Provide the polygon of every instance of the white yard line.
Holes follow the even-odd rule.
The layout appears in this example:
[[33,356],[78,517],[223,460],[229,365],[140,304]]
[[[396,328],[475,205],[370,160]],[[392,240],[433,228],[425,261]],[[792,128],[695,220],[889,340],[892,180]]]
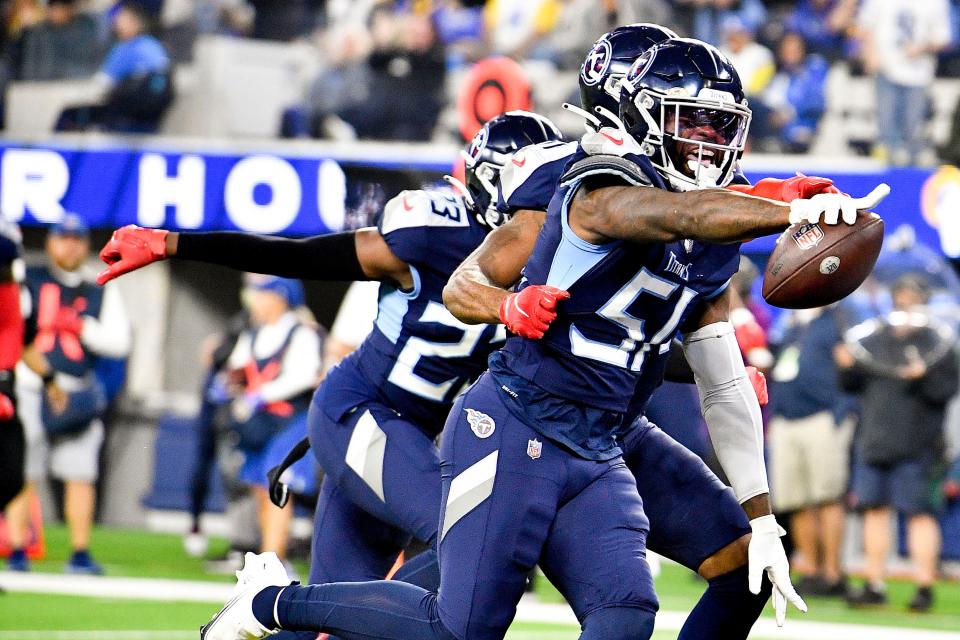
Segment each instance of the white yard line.
[[[228,599],[233,586],[229,584],[182,580],[77,576],[57,574],[0,572],[0,585],[9,591],[123,599],[222,603]],[[789,619],[785,627],[777,628],[773,620],[765,618],[758,621],[752,635],[787,640],[960,640],[960,632],[930,631],[896,627],[831,623],[799,620],[794,617]],[[177,640],[195,637],[196,632],[162,631],[0,631],[0,640]],[[541,603],[526,596],[521,602],[516,619],[525,622],[576,624],[576,619],[567,605]],[[659,611],[655,628],[675,632],[681,628],[687,614],[673,611]]]
[[85,576],[43,573],[0,572],[0,587],[10,591],[14,591],[108,598],[202,602],[226,602],[234,585],[227,583],[161,579]]
[[[751,636],[792,640],[960,640],[960,633],[938,631],[916,630],[900,627],[830,623],[799,620],[795,617],[789,618],[783,628],[778,628],[774,620],[765,618],[758,620],[753,629]],[[540,622],[577,624],[577,620],[571,610],[565,605],[539,603],[534,599],[524,597],[515,620],[530,622]],[[657,615],[655,629],[665,631],[679,631],[687,617],[687,613],[661,610]],[[798,616],[803,615],[796,612],[789,612]]]

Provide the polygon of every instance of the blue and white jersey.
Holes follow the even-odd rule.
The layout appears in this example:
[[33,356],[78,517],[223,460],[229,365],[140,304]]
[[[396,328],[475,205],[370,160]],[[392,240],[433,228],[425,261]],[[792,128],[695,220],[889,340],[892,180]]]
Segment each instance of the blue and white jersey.
[[[618,453],[614,437],[629,406],[631,413],[639,412],[660,383],[671,341],[686,318],[696,311],[701,302],[721,293],[739,266],[739,244],[709,244],[687,240],[668,243],[644,244],[616,241],[597,246],[580,239],[568,226],[568,205],[585,177],[601,173],[646,188],[666,188],[647,158],[626,153],[629,162],[617,156],[587,154],[581,147],[568,163],[568,170],[548,207],[546,221],[518,288],[545,283],[569,291],[572,297],[558,305],[558,316],[541,341],[511,336],[504,348],[490,359],[491,372],[517,394],[533,427],[582,455],[602,459]],[[552,396],[587,407],[592,418],[580,424],[537,415],[538,409],[521,396],[532,386]]]
[[522,209],[535,210],[545,210],[557,187],[565,168],[578,150],[578,142],[562,142],[552,141],[528,146],[518,150],[502,168],[498,185],[498,210],[508,214]]
[[442,304],[442,290],[454,270],[484,239],[488,231],[467,208],[462,197],[438,192],[404,191],[386,204],[379,225],[381,234],[395,255],[409,265],[414,279],[413,289],[404,291],[383,283],[380,287],[378,312],[374,329],[357,350],[331,374],[340,379],[342,391],[337,394],[338,407],[325,407],[329,413],[341,415],[366,400],[376,399],[423,428],[432,437],[440,432],[452,402],[465,386],[485,370],[488,354],[503,344],[506,334],[502,325],[468,325],[455,318]]

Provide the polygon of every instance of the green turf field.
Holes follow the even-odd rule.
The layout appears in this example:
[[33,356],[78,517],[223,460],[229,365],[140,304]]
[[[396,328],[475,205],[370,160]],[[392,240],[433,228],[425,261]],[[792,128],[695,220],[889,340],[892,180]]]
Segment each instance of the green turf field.
[[[0,594],[0,640],[56,640],[57,636],[49,631],[72,632],[58,637],[70,640],[92,640],[100,637],[111,640],[160,640],[196,637],[195,630],[217,610],[216,604],[146,601],[19,593]],[[203,561],[185,556],[178,536],[123,530],[100,529],[94,533],[92,549],[95,557],[103,563],[109,576],[161,578],[231,582],[233,577],[205,573]],[[790,618],[836,623],[886,625],[909,628],[960,631],[960,584],[940,584],[936,590],[937,605],[931,614],[919,615],[907,613],[904,607],[912,594],[912,585],[894,582],[890,584],[891,605],[885,609],[854,612],[837,600],[809,599],[810,613],[804,616],[795,611],[789,613]],[[666,565],[657,581],[662,611],[689,611],[703,590],[703,583],[681,567]],[[577,637],[577,629],[572,626],[516,623],[509,636],[509,640],[572,639]],[[66,560],[66,534],[62,527],[52,527],[47,530],[48,558],[34,564],[34,570],[40,572],[59,572]],[[543,602],[560,602],[559,594],[542,578],[538,582],[538,595]],[[211,543],[211,554],[224,551],[225,544],[222,540]],[[675,637],[675,632],[662,631],[655,635],[656,640]],[[305,565],[299,564],[298,569],[305,576]],[[117,630],[128,630],[127,634],[117,634]],[[96,634],[107,629],[114,633]]]
[[[66,631],[167,631],[173,633],[142,635],[149,638],[176,640],[183,638],[196,638],[199,626],[213,615],[218,608],[214,605],[191,603],[170,603],[44,595],[8,594],[0,597],[0,640],[51,640],[47,630]],[[578,628],[567,625],[517,623],[508,636],[508,640],[575,640],[578,635]],[[71,633],[68,637],[74,640],[94,640],[98,634],[80,635]],[[653,638],[661,640],[675,637],[676,633],[658,632]],[[102,638],[112,637],[133,640],[137,635],[103,634]],[[24,635],[23,631],[37,632]]]

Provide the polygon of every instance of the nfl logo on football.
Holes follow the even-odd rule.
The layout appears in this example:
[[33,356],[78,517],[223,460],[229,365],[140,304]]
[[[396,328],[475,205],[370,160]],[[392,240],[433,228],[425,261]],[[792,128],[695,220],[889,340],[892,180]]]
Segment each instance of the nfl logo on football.
[[536,460],[540,458],[542,453],[542,443],[536,439],[532,439],[528,441],[527,454],[532,460]]
[[801,250],[807,250],[816,247],[824,237],[824,233],[818,224],[804,224],[793,234],[793,238]]

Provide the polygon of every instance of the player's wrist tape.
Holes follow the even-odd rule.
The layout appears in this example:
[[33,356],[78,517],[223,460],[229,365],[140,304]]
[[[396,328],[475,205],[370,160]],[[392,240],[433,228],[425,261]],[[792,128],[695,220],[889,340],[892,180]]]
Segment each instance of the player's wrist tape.
[[363,270],[357,255],[355,233],[349,232],[298,239],[273,237],[234,232],[198,232],[179,234],[176,258],[217,264],[248,272],[269,274],[283,277],[331,281],[371,280]]

